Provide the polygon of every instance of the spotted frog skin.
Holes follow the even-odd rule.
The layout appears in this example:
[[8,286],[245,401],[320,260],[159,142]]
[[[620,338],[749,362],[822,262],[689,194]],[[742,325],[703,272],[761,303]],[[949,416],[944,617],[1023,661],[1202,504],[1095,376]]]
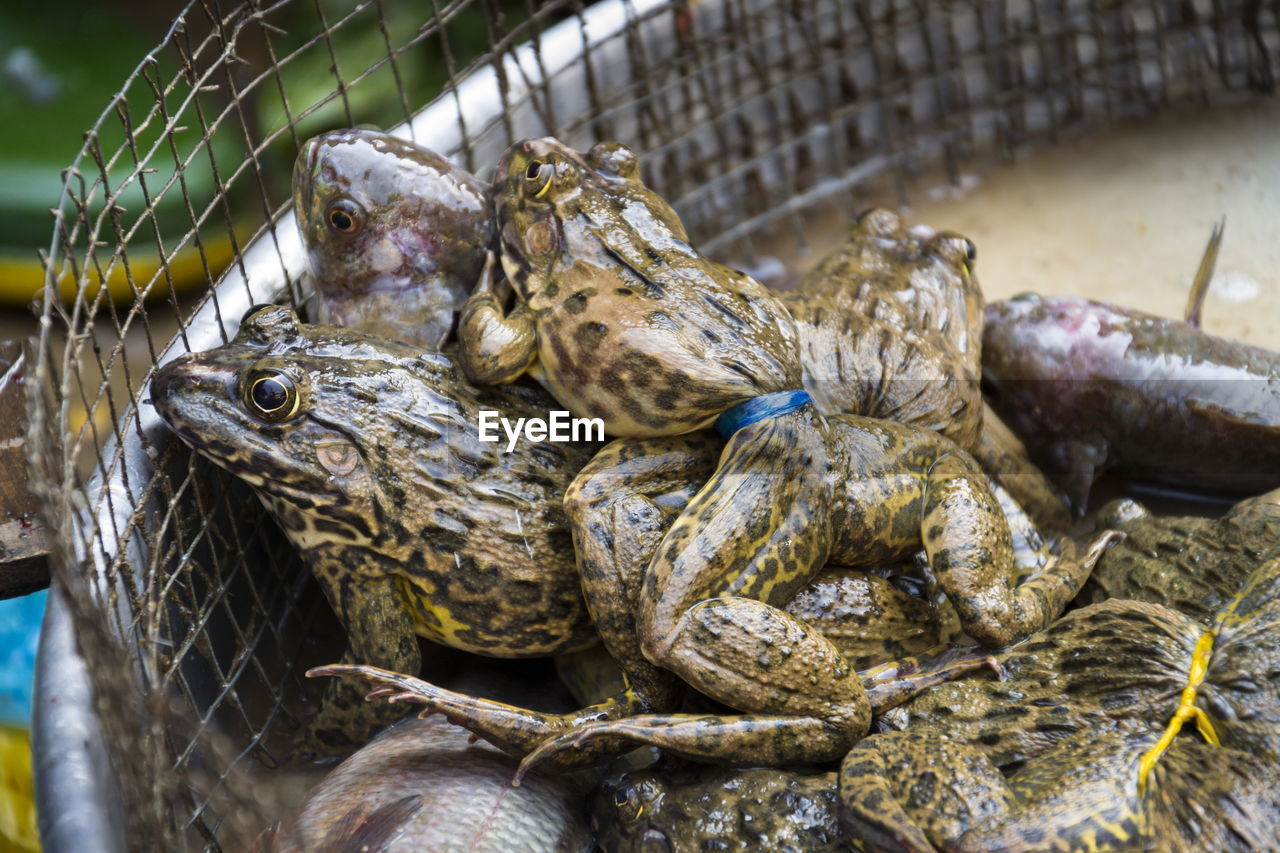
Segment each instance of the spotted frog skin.
[[599,847],[606,853],[700,853],[704,851],[788,851],[792,853],[834,853],[850,849],[841,837],[837,815],[836,773],[787,771],[772,768],[736,769],[694,767],[682,769],[644,770],[613,776],[602,782],[590,802]]
[[[1183,739],[1216,741],[1220,746],[1280,759],[1280,689],[1271,676],[1280,657],[1280,559],[1273,559],[1256,567],[1205,623],[1163,605],[1140,601],[1112,599],[1075,610],[1044,630],[996,656],[1008,677],[1000,685],[970,680],[947,683],[885,715],[886,722],[905,731],[933,731],[981,750],[1006,774],[1015,771],[1067,737],[1087,732],[1102,734],[1125,722],[1136,722],[1170,738],[1169,746]],[[1154,768],[1164,761],[1157,752],[1150,757]]]
[[877,209],[864,213],[852,227],[849,240],[822,260],[781,298],[796,320],[802,352],[805,385],[822,411],[859,413],[935,430],[969,450],[976,446],[983,415],[979,383],[983,301],[979,285],[971,272],[976,253],[972,242],[956,234],[918,226],[908,229],[892,211]]
[[[1227,560],[1252,563],[1248,573],[1213,593],[1220,603],[1201,619],[1149,601],[1111,599],[1079,609],[998,656],[1008,677],[1001,683],[955,680],[885,715],[903,731],[862,741],[846,758],[841,781],[846,830],[873,849],[1050,850],[1247,850],[1272,847],[1280,824],[1275,782],[1280,769],[1280,692],[1273,677],[1280,654],[1280,558],[1260,563],[1243,556],[1265,550],[1274,531],[1256,523],[1258,515],[1275,515],[1274,503],[1256,499],[1243,504],[1216,526],[1218,532],[1243,527],[1253,532],[1229,543]],[[1172,600],[1204,605],[1203,586],[1177,584],[1178,563],[1164,574],[1173,581]],[[1168,533],[1172,526],[1135,528],[1135,535]],[[1209,560],[1180,565],[1191,572]],[[1119,562],[1132,569],[1132,555]]]
[[[528,445],[515,455],[478,440],[477,410],[494,408],[509,417],[544,415],[552,402],[539,387],[523,384],[480,390],[466,383],[448,357],[338,327],[302,325],[291,310],[270,305],[248,314],[233,342],[208,352],[186,355],[162,367],[152,385],[152,397],[159,412],[186,444],[252,485],[308,564],[347,631],[349,646],[343,660],[374,664],[412,673],[420,666],[416,634],[455,648],[496,657],[540,656],[588,645],[595,637],[582,601],[567,520],[559,504],[571,478],[598,446],[570,443]],[[317,750],[364,742],[387,710],[367,703],[354,685],[334,680],[310,728],[309,742]]]
[[1146,790],[1139,792],[1137,768],[1160,734],[1146,726],[1130,721],[1102,734],[1086,731],[1064,740],[1006,777],[981,750],[937,733],[909,731],[874,735],[856,746],[843,761],[840,777],[841,826],[855,848],[870,851],[1060,851],[1064,853],[1099,853],[1103,851],[1246,851],[1271,849],[1280,835],[1280,766],[1270,757],[1179,738],[1156,768]]
[[1096,601],[1108,598],[1134,599],[1167,605],[1205,624],[1211,624],[1217,612],[1226,604],[1258,565],[1280,556],[1280,489],[1239,502],[1219,518],[1159,516],[1154,514],[1135,501],[1128,499],[1111,502],[1098,512],[1097,525],[1122,531],[1127,538],[1103,555],[1086,589]]
[[319,320],[435,348],[452,332],[459,312],[482,269],[494,235],[487,187],[441,156],[405,140],[372,130],[338,130],[312,138],[302,146],[295,165],[293,194],[297,221],[319,299]]

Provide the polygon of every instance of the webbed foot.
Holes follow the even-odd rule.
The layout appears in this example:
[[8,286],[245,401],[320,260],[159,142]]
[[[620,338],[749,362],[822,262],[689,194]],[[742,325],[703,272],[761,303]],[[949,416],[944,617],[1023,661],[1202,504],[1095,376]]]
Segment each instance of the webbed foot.
[[[312,668],[305,673],[309,677],[328,676],[358,678],[371,684],[375,688],[365,696],[368,701],[383,699],[390,702],[422,705],[421,718],[437,712],[516,758],[525,756],[547,740],[591,722],[610,720],[638,710],[632,696],[624,694],[569,714],[549,714],[455,692],[414,677],[366,665],[336,664]],[[589,749],[562,756],[553,763],[560,768],[567,769],[591,765],[626,750],[615,741],[601,743]]]

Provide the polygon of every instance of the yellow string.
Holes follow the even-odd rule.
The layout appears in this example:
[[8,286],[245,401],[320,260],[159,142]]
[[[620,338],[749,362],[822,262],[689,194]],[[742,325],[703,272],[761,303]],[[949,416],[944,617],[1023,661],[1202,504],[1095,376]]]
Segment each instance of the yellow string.
[[1139,767],[1139,794],[1144,796],[1148,775],[1179,732],[1184,722],[1194,718],[1199,731],[1206,741],[1214,745],[1220,745],[1220,741],[1208,716],[1195,704],[1198,688],[1205,678],[1215,638],[1215,631],[1209,631],[1199,636],[1192,658],[1187,685],[1181,693],[1178,706],[1161,738],[1142,758]]

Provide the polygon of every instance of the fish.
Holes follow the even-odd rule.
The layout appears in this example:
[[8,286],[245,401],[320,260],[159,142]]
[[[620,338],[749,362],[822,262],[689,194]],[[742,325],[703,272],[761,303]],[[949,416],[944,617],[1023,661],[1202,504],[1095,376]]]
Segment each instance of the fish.
[[530,773],[518,788],[511,785],[518,761],[483,742],[473,743],[470,733],[440,717],[410,718],[389,728],[338,766],[310,792],[296,817],[267,830],[257,840],[253,849],[267,853],[337,853],[342,850],[393,853],[466,850],[472,853],[586,853],[595,847],[585,806],[585,790],[573,776]]
[[983,386],[990,403],[1083,513],[1090,487],[1102,471],[1113,470],[1137,480],[1222,494],[1257,494],[1280,486],[1280,352],[1212,335],[1200,328],[1201,309],[1222,235],[1221,224],[1212,235],[1191,291],[1185,319],[1175,320],[1095,300],[1026,294],[987,305],[983,345]]

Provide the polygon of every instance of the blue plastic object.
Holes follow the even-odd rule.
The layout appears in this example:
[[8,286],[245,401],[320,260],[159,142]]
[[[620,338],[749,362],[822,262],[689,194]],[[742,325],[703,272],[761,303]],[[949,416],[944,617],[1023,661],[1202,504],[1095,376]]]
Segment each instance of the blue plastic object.
[[0,601],[0,723],[24,727],[30,726],[35,663],[40,627],[46,604],[47,590],[29,595]]
[[812,401],[811,396],[804,389],[766,394],[749,400],[723,412],[714,424],[718,432],[727,439],[744,427],[761,420],[793,411]]

